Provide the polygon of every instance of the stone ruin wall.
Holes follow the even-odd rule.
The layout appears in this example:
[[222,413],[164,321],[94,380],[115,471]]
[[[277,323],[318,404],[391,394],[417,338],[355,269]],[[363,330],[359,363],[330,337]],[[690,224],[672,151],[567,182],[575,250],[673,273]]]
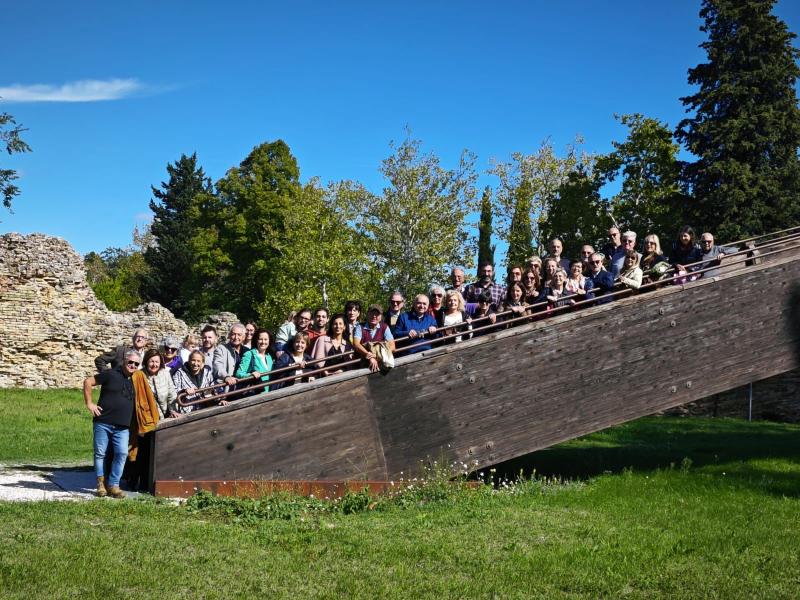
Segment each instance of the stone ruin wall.
[[[0,236],[0,388],[15,387],[41,388],[62,387],[76,388],[81,386],[84,378],[95,372],[94,360],[99,354],[130,340],[133,331],[138,327],[147,327],[153,344],[158,344],[165,335],[172,334],[182,339],[192,328],[158,303],[143,304],[131,312],[118,313],[111,311],[97,298],[87,282],[82,257],[63,239],[38,234],[26,235],[10,233]],[[237,319],[231,312],[210,316],[207,322],[215,325],[222,337]]]
[[[94,372],[94,358],[99,354],[127,341],[136,327],[146,327],[156,344],[168,333],[182,338],[191,328],[157,303],[144,304],[132,312],[118,313],[109,310],[96,297],[87,282],[82,257],[64,240],[39,234],[25,236],[11,233],[0,236],[0,388],[11,387],[47,388],[54,387],[79,387],[85,377]],[[800,369],[753,384],[753,418],[800,422]],[[747,388],[738,388],[673,410],[668,414],[748,417]],[[208,317],[207,322],[214,324],[222,337],[237,318],[231,312]]]

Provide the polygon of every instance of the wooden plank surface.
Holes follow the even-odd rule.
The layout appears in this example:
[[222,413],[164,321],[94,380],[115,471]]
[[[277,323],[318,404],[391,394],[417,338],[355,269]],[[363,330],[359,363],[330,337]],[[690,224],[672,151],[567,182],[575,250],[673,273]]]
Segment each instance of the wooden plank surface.
[[195,415],[185,423],[167,423],[156,432],[156,479],[344,479],[351,478],[390,479],[419,470],[420,464],[435,460],[481,468],[584,434],[798,367],[799,330],[796,301],[800,288],[800,264],[790,255],[710,280],[676,286],[506,330],[404,359],[388,375],[352,373],[334,380],[320,380],[307,387],[297,386],[272,402],[268,396]]

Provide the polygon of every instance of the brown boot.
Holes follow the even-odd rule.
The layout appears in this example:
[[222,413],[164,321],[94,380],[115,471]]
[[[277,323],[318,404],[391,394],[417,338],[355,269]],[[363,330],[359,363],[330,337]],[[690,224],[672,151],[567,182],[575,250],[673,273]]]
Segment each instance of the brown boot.
[[103,497],[107,496],[107,490],[105,484],[104,476],[97,476],[97,485],[96,492],[98,497]]
[[110,486],[108,489],[108,494],[113,498],[124,498],[125,496],[124,492],[120,488],[119,486]]

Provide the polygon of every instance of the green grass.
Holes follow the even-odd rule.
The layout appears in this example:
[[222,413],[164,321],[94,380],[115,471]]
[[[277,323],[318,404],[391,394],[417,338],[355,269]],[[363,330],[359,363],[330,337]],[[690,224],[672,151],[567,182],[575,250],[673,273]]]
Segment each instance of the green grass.
[[91,428],[91,416],[84,406],[82,391],[66,389],[60,390],[40,390],[0,389],[0,464],[62,464],[66,465],[91,464],[92,433]]
[[[548,475],[520,484],[468,491],[436,481],[394,499],[373,503],[350,497],[351,514],[323,502],[285,498],[232,502],[205,498],[188,506],[173,506],[155,500],[16,504],[0,503],[0,597],[99,597],[210,598],[236,597],[491,598],[797,598],[800,587],[800,427],[773,423],[748,423],[734,420],[647,418],[538,453],[507,468],[533,468]],[[8,424],[1,421],[0,440]],[[549,475],[566,475],[570,482]]]

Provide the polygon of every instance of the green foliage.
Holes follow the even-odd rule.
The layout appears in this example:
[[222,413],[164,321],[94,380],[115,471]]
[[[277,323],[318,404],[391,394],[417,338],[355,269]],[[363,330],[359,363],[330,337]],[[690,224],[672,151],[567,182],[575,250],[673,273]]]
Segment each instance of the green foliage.
[[599,194],[600,183],[596,176],[587,172],[583,165],[577,165],[576,170],[568,174],[566,179],[559,187],[550,210],[540,226],[543,239],[561,238],[563,245],[562,257],[572,259],[580,256],[580,248],[586,243],[599,248],[598,244],[604,238],[604,234],[609,224],[604,205]]
[[343,310],[344,304],[348,299],[375,300],[378,296],[378,279],[368,259],[368,237],[354,225],[360,217],[369,194],[360,184],[345,182],[321,187],[317,179],[313,179],[302,187],[285,218],[286,233],[281,240],[280,268],[272,280],[269,294],[258,308],[259,319],[264,322],[277,324],[284,319],[289,308],[326,306],[334,313]]
[[232,168],[216,185],[216,195],[206,192],[195,196],[190,212],[194,234],[190,245],[194,261],[193,274],[188,291],[192,302],[189,312],[197,317],[212,308],[230,310],[243,319],[258,317],[257,307],[263,307],[272,297],[271,287],[280,270],[280,263],[287,233],[286,220],[300,193],[299,168],[288,146],[282,140],[258,145],[237,168]]
[[182,155],[176,163],[167,165],[168,181],[162,182],[160,188],[151,186],[153,197],[149,203],[154,216],[150,231],[155,242],[146,249],[144,255],[149,271],[143,283],[142,291],[145,298],[168,308],[178,316],[184,316],[192,302],[187,295],[194,286],[189,284],[193,271],[193,259],[191,241],[194,235],[194,225],[190,217],[193,204],[198,194],[212,194],[212,184],[197,163],[196,153],[190,156]]
[[[31,148],[19,135],[27,129],[17,124],[13,116],[7,113],[0,113],[0,150],[4,149],[8,155],[19,153],[29,152]],[[10,210],[13,198],[19,194],[19,188],[11,182],[19,178],[15,169],[0,169],[0,195],[2,198],[3,206]]]
[[637,114],[614,116],[619,121],[630,129],[624,142],[612,142],[614,149],[611,153],[597,157],[595,172],[602,186],[622,178],[621,190],[609,201],[615,220],[622,231],[629,229],[638,233],[641,238],[650,233],[673,236],[680,222],[679,206],[685,201],[680,182],[681,163],[678,159],[679,146],[673,139],[672,133],[663,122]]
[[522,182],[515,191],[516,198],[514,204],[514,209],[508,233],[508,241],[509,247],[507,252],[506,267],[520,266],[525,264],[526,260],[533,252],[533,229],[531,225],[531,215],[532,193],[528,182]]
[[493,231],[492,224],[492,192],[490,186],[486,186],[483,192],[480,203],[480,217],[478,229],[479,231],[477,265],[489,263],[494,267],[495,261],[494,257],[496,246],[492,244],[492,235]]
[[500,181],[496,194],[499,222],[498,233],[499,237],[509,243],[514,242],[515,256],[524,254],[526,258],[530,253],[522,249],[526,247],[528,236],[521,231],[524,224],[522,214],[527,207],[529,215],[530,233],[533,249],[544,248],[547,241],[540,231],[540,224],[546,221],[548,214],[557,198],[559,188],[578,164],[590,165],[593,157],[580,150],[582,139],[576,138],[575,144],[567,146],[564,157],[558,156],[550,140],[545,140],[535,153],[527,155],[521,152],[512,153],[510,162],[496,162],[490,172],[498,177]]
[[134,229],[134,243],[126,248],[108,248],[99,254],[90,251],[84,258],[84,265],[87,271],[87,281],[99,300],[105,303],[108,308],[115,311],[130,311],[143,303],[141,288],[149,273],[149,267],[144,258],[144,247],[151,238],[147,232],[141,234],[138,229]]
[[700,87],[696,93],[681,99],[692,116],[679,123],[676,136],[697,159],[686,165],[684,176],[694,200],[686,206],[687,217],[702,229],[712,231],[720,239],[730,240],[779,229],[800,222],[800,164],[797,153],[800,146],[800,119],[795,86],[800,70],[797,63],[799,52],[791,45],[795,35],[787,30],[786,24],[771,13],[775,0],[704,0],[700,13],[705,23],[701,28],[709,37],[701,46],[706,50],[708,61],[689,70],[689,83]]
[[[436,494],[370,509],[362,492],[354,492],[346,503],[353,512],[308,498],[294,498],[298,510],[289,517],[263,518],[248,508],[196,510],[154,501],[121,501],[0,503],[0,582],[7,597],[106,597],[122,590],[134,597],[227,597],[468,598],[472,597],[613,598],[794,598],[800,573],[797,539],[800,534],[800,441],[798,426],[722,419],[649,418],[611,429],[534,455],[539,462],[560,454],[560,468],[594,468],[582,484],[559,483],[558,478],[528,480],[494,491],[486,485],[476,491],[452,488],[448,499],[427,500]],[[308,506],[330,505],[332,510],[305,510]],[[91,444],[83,443],[86,460],[90,460]],[[0,418],[0,429],[17,426]]]
[[384,292],[398,290],[408,295],[425,290],[433,283],[445,281],[448,265],[472,266],[475,250],[474,238],[468,232],[467,216],[476,210],[475,189],[474,155],[465,150],[461,155],[456,169],[448,170],[441,167],[439,158],[433,154],[422,154],[420,150],[421,142],[408,136],[400,145],[390,145],[395,152],[382,162],[381,172],[388,182],[381,196],[373,196],[368,202],[363,215],[363,226],[370,239],[370,258],[381,277],[381,287]]

